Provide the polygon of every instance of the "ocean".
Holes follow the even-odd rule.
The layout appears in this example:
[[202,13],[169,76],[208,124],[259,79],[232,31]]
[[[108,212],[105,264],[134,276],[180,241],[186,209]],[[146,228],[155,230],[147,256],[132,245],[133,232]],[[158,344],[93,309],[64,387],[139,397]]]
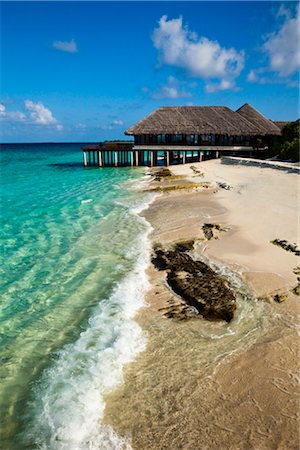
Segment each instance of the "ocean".
[[133,319],[136,312],[144,303],[144,293],[148,285],[145,270],[149,260],[148,235],[151,227],[137,214],[153,200],[152,194],[141,194],[135,187],[145,179],[145,168],[83,168],[81,144],[13,144],[1,146],[1,199],[2,239],[1,266],[2,275],[1,298],[1,385],[0,389],[2,448],[6,450],[34,449],[79,450],[130,448],[130,443],[121,438],[109,427],[101,424],[105,403],[104,396],[122,381],[122,368],[145,348],[146,340],[140,327]]

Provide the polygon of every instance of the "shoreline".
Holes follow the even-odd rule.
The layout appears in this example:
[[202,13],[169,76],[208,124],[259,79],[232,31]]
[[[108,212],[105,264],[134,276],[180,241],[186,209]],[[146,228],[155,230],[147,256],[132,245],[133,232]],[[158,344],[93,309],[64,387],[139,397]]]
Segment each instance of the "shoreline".
[[[271,244],[269,236],[293,242],[297,239],[294,204],[297,196],[295,174],[281,172],[279,177],[276,169],[235,165],[224,165],[217,159],[187,166],[172,166],[171,171],[175,176],[177,189],[168,189],[140,214],[152,225],[151,244],[159,243],[168,246],[177,240],[196,239],[195,251],[227,270],[249,287],[252,294],[265,300],[239,300],[237,316],[229,326],[219,322],[212,323],[198,317],[183,321],[166,318],[165,311],[181,302],[166,286],[165,274],[150,266],[147,271],[151,287],[146,296],[147,307],[138,312],[136,319],[148,337],[147,349],[124,369],[124,384],[107,396],[104,421],[121,435],[131,435],[133,449],[157,449],[182,448],[186,449],[249,448],[271,449],[276,448],[297,448],[299,444],[299,402],[296,398],[299,393],[296,377],[298,367],[299,343],[296,332],[297,315],[299,311],[299,298],[290,292],[297,282],[293,269],[297,264],[296,256]],[[216,234],[217,239],[204,240],[202,225],[207,222],[220,224],[227,230]],[[178,187],[187,181],[191,183],[209,183],[208,187],[199,186],[192,190]],[[283,303],[275,303],[272,296],[288,292],[288,299]],[[272,195],[280,185],[283,192],[276,196],[277,207],[272,206]],[[170,186],[170,180],[161,182]],[[270,231],[270,224],[274,225],[274,231]]]

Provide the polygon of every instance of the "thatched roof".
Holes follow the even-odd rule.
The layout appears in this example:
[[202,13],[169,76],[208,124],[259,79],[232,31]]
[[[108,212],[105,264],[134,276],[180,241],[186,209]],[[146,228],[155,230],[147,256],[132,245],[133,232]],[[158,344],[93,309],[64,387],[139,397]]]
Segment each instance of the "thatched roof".
[[[240,135],[253,135],[280,134],[279,130],[273,123],[263,116],[262,116],[253,109],[258,115],[262,117],[261,121],[257,120],[255,122],[248,120],[243,111],[239,113],[242,108],[236,112],[227,107],[221,106],[178,106],[176,107],[160,107],[130,128],[125,131],[125,135],[156,134],[217,134]],[[269,123],[269,128],[265,125]]]
[[280,135],[281,131],[275,124],[260,113],[250,105],[246,103],[235,112],[241,115],[250,122],[258,129],[264,131],[256,134],[267,135]]

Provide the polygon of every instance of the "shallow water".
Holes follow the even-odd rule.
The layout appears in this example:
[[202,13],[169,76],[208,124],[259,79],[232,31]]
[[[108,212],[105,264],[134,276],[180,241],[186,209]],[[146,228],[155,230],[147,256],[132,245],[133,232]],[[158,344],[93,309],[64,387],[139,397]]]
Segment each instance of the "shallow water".
[[110,428],[99,425],[104,406],[103,395],[121,381],[123,365],[132,359],[146,344],[140,326],[131,319],[142,304],[147,282],[144,273],[148,260],[147,236],[150,226],[136,214],[151,201],[152,197],[132,190],[130,185],[143,177],[143,170],[138,168],[106,169],[82,169],[80,145],[2,145],[1,149],[2,261],[2,276],[0,324],[1,328],[1,381],[0,396],[2,427],[2,447],[8,450],[24,448],[71,449],[97,449],[100,441],[106,449],[128,446]]
[[[194,257],[208,263],[229,282],[237,297],[237,309],[232,323],[212,322],[199,318],[182,321],[162,317],[164,313],[155,309],[143,310],[137,319],[148,334],[148,342],[146,351],[138,356],[134,363],[125,369],[125,384],[118,387],[108,398],[104,421],[111,424],[121,435],[130,430],[132,434],[132,447],[150,450],[174,448],[178,449],[261,448],[273,448],[273,441],[269,446],[267,436],[276,441],[275,430],[288,436],[288,422],[283,425],[279,408],[271,419],[264,415],[265,402],[256,393],[262,384],[262,396],[264,392],[264,385],[273,379],[268,371],[268,362],[265,348],[258,354],[261,359],[259,372],[251,374],[251,366],[246,372],[242,365],[247,366],[247,352],[263,342],[268,342],[282,351],[280,338],[285,328],[284,335],[292,339],[296,326],[294,317],[286,324],[287,318],[286,314],[276,313],[270,304],[257,300],[235,271],[219,263],[207,260],[200,251],[195,250]],[[148,300],[151,305],[151,296],[171,299],[170,294],[163,294],[165,287],[154,280],[154,288],[149,294]],[[294,401],[291,393],[289,400],[290,415],[295,409],[296,395]],[[279,373],[280,377],[286,369],[287,381],[290,377],[289,368],[283,365]],[[291,424],[292,439],[296,440],[295,422]],[[225,384],[219,374],[219,369],[227,374]],[[288,390],[297,393],[296,382]],[[277,364],[280,368],[282,355],[279,353]],[[286,396],[278,402],[285,406]],[[243,427],[250,435],[243,435]],[[239,366],[235,368],[235,361],[239,361]],[[288,353],[284,348],[283,355]],[[288,384],[285,378],[284,385]]]

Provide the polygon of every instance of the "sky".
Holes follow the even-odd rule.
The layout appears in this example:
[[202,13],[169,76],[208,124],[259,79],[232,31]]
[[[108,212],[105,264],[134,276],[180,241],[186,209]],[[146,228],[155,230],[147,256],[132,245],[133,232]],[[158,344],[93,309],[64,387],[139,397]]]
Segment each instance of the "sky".
[[107,139],[123,139],[125,130],[161,105],[225,105],[235,110],[247,102],[272,120],[296,120],[299,116],[300,19],[298,3],[284,1],[178,2],[112,2],[1,2],[1,89],[0,108],[1,142],[98,142]]

